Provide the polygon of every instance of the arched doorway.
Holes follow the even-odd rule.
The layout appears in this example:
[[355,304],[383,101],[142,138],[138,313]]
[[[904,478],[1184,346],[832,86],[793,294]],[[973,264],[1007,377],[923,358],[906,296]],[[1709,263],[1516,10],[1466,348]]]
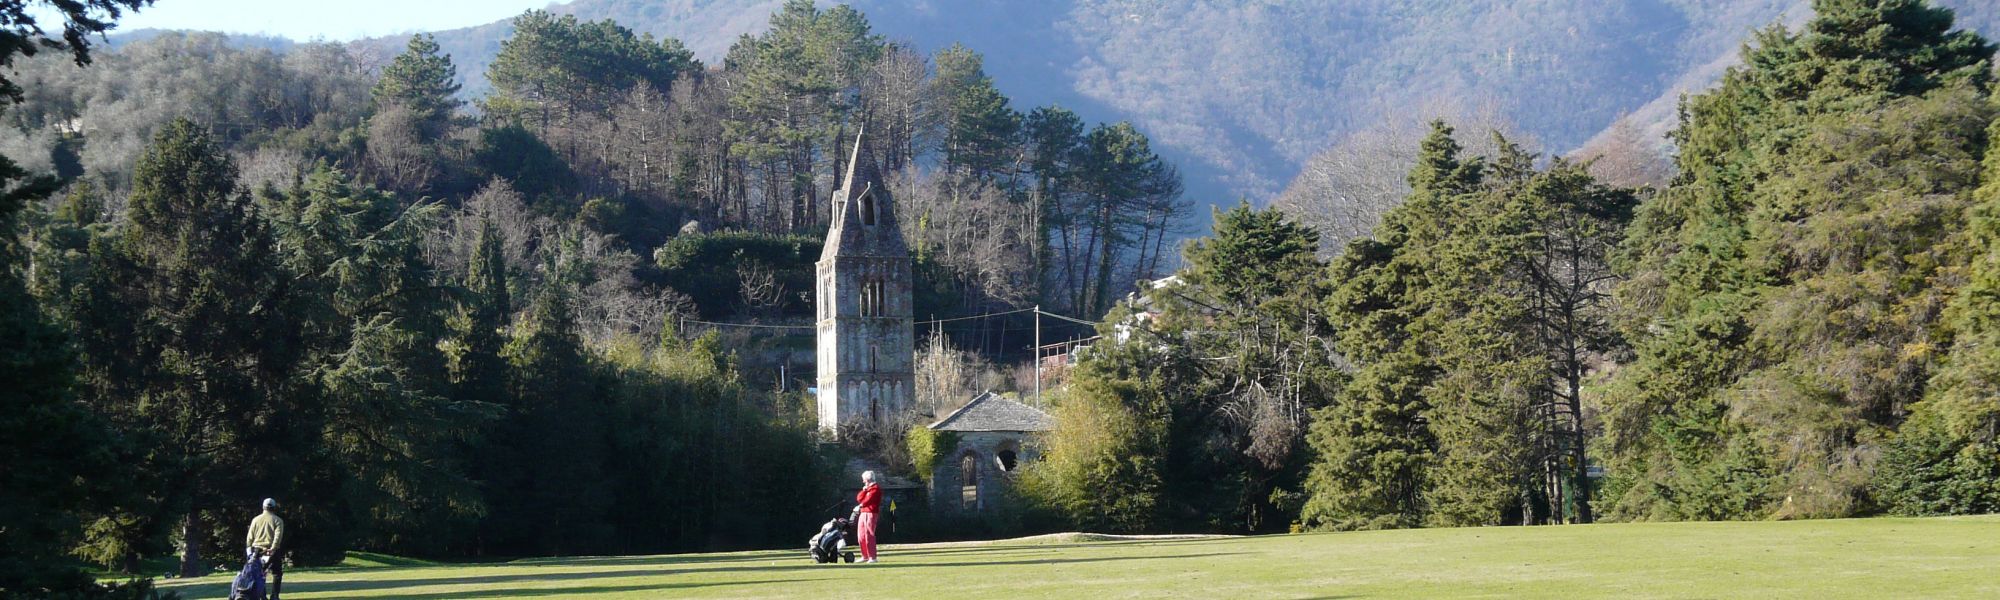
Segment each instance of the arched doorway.
[[961,487],[960,501],[962,510],[975,511],[979,509],[979,471],[980,461],[976,452],[967,451],[960,457]]

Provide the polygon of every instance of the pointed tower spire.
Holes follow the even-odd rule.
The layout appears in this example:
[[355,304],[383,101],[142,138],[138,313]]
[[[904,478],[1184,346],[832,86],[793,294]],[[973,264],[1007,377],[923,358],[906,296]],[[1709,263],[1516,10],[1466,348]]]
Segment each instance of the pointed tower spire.
[[884,189],[879,172],[875,163],[872,149],[867,144],[865,125],[858,127],[854,143],[850,152],[845,175],[842,184],[842,193],[836,194],[836,198],[843,200],[851,200],[859,198],[871,187],[878,189]]
[[895,217],[894,202],[876,165],[864,130],[857,132],[841,186],[834,194],[832,221],[822,259],[839,255],[862,256],[908,256],[908,248],[899,231]]
[[[872,149],[867,147],[865,124],[857,127],[857,133],[849,156],[843,187],[850,192],[850,197],[857,189],[853,184],[858,181],[869,183],[878,178],[873,159]],[[864,163],[866,157],[866,167],[859,166]]]

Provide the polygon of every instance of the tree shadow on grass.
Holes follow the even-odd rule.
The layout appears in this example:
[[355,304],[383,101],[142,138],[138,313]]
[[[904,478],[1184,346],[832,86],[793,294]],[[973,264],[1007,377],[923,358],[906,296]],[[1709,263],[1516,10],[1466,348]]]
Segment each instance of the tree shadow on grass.
[[953,562],[932,562],[910,563],[889,562],[867,565],[868,568],[919,568],[952,567],[1011,566],[1050,565],[1123,561],[1180,559],[1191,558],[1205,558],[1249,554],[1240,552],[1186,554],[1151,556],[1125,556],[1062,558]]
[[527,584],[646,577],[668,577],[734,571],[788,571],[808,567],[804,565],[753,568],[705,569],[630,569],[626,570],[476,575],[448,577],[423,577],[382,579],[287,582],[286,589],[304,592],[356,592],[383,589],[437,586],[487,586],[513,584]]
[[810,582],[819,580],[791,579],[785,580],[729,581],[724,582],[581,586],[501,590],[485,590],[375,595],[369,597],[380,600],[444,600],[471,597],[510,597],[515,598],[538,597],[562,597],[635,592],[661,592],[712,587]]
[[804,558],[809,555],[802,545],[798,552],[782,551],[759,551],[752,554],[732,555],[678,554],[635,556],[579,557],[519,559],[498,564],[506,566],[669,566],[680,564],[697,564],[786,560],[796,557]]
[[1202,538],[1197,539],[1139,540],[1110,540],[1049,544],[1003,544],[940,548],[923,548],[900,550],[893,548],[884,548],[884,555],[897,556],[929,556],[951,554],[982,553],[1014,553],[1034,551],[1049,552],[1064,550],[1137,546],[1160,547],[1205,544],[1220,542],[1236,541],[1241,538]]
[[878,569],[883,568],[941,568],[1052,565],[1124,561],[1219,557],[1244,553],[1207,553],[1157,556],[1118,556],[951,562],[904,563],[891,562],[868,565],[821,565],[809,563],[755,566],[726,566],[711,568],[673,569],[642,569],[556,573],[538,573],[418,579],[345,581],[302,583],[301,591],[356,591],[400,587],[446,585],[487,585],[635,577],[692,576],[729,573],[769,573],[848,568]]
[[[435,586],[491,586],[641,577],[663,577],[744,572],[768,573],[841,568],[888,569],[914,569],[1050,565],[1149,560],[1204,558],[1248,554],[1239,552],[1148,556],[1121,556],[946,562],[906,563],[889,562],[862,566],[802,564],[679,569],[637,569],[549,573],[502,574],[480,576],[362,580],[306,581],[286,582],[286,591],[293,593],[341,593]],[[437,593],[369,596],[402,600],[427,600],[471,596],[545,596],[634,591],[646,591],[716,586],[808,581],[813,579],[782,579],[761,581],[683,582],[669,582],[622,586],[582,586],[509,590],[478,590]],[[198,591],[212,590],[226,596],[227,583],[225,579],[212,585],[188,586],[179,590],[189,597],[208,597]]]
[[[457,590],[442,592],[395,593],[392,588],[411,588],[441,585],[493,585],[516,582],[529,582],[534,580],[511,578],[472,581],[480,578],[457,578],[453,580],[439,579],[354,582],[287,582],[284,589],[288,596],[299,594],[334,595],[338,597],[353,597],[352,593],[379,590],[388,592],[371,594],[366,597],[383,600],[442,600],[471,597],[561,597],[596,594],[666,591],[713,587],[813,582],[820,579],[783,579],[707,582],[667,582],[625,585],[586,585],[538,588]],[[186,587],[174,590],[186,598],[223,598],[229,593],[225,583]]]

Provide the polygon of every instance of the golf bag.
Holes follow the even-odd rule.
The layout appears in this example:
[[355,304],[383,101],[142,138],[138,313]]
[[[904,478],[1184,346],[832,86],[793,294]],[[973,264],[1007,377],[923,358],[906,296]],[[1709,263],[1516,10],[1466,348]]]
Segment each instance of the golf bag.
[[229,596],[230,600],[263,600],[267,597],[265,577],[267,565],[260,553],[252,551],[247,553],[249,557],[245,565],[232,581]]
[[850,563],[854,562],[854,552],[846,550],[848,539],[853,536],[851,520],[843,517],[836,517],[823,525],[819,533],[811,537],[808,542],[810,554],[816,563],[824,564],[842,561]]

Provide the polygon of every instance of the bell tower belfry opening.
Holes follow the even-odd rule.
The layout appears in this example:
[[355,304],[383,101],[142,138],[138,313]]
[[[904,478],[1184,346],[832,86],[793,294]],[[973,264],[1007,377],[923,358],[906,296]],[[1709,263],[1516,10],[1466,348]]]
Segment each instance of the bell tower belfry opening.
[[914,343],[912,295],[912,264],[909,250],[897,226],[893,202],[864,143],[864,137],[858,133],[841,187],[833,194],[832,221],[816,271],[817,414],[820,429],[831,431],[892,419],[914,405]]

